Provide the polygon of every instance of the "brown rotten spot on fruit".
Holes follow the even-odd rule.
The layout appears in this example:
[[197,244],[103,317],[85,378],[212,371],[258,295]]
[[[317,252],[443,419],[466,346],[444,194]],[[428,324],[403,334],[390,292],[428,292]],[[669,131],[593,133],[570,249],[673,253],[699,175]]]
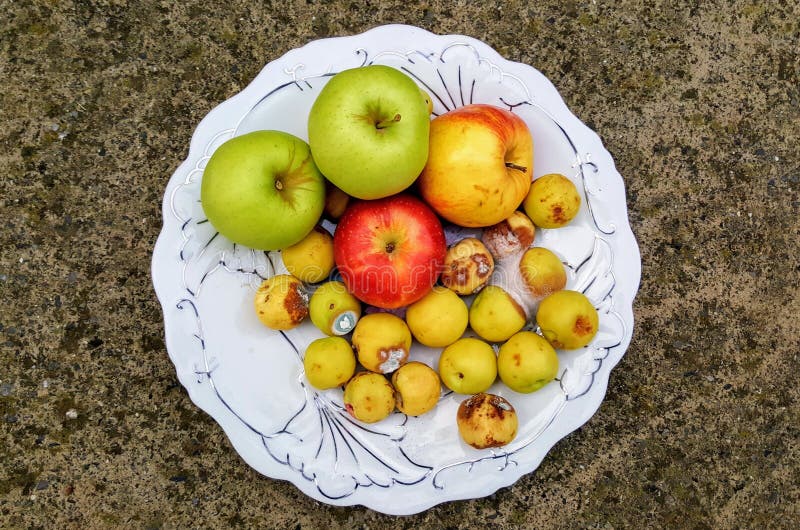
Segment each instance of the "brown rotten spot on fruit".
[[595,330],[592,323],[589,319],[582,316],[578,316],[573,327],[573,330],[576,335],[584,336],[585,335],[593,335]]
[[451,246],[448,250],[445,257],[444,266],[440,279],[441,283],[446,287],[460,295],[468,295],[476,293],[485,286],[494,270],[495,264],[491,254],[484,244],[476,238],[466,238]]
[[381,373],[389,373],[394,371],[401,366],[407,361],[409,353],[404,344],[400,343],[395,345],[379,350],[378,355],[381,362],[380,363],[379,368]]
[[547,228],[557,228],[568,224],[579,212],[581,201],[580,195],[574,183],[568,178],[562,174],[555,173],[542,176],[533,181],[528,194],[523,202],[523,207],[527,213],[538,227]]
[[254,299],[254,305],[257,316],[262,323],[271,329],[286,330],[291,329],[299,325],[308,314],[308,297],[301,282],[289,274],[280,274],[263,281],[257,290]]
[[561,349],[575,349],[587,346],[598,332],[599,324],[599,315],[593,304],[583,293],[572,290],[562,290],[551,294],[541,301],[536,314],[536,321],[544,336],[554,347]]
[[523,212],[515,211],[507,218],[496,224],[485,229],[482,236],[482,240],[495,259],[499,260],[524,251],[533,243],[535,236],[535,227],[532,221]]
[[298,286],[295,286],[289,290],[284,300],[284,306],[288,315],[293,322],[300,323],[308,314],[308,299],[306,294],[302,291],[302,287]]
[[477,449],[481,449],[502,446],[513,440],[517,433],[518,423],[516,412],[511,404],[501,396],[485,393],[479,393],[463,401],[457,411],[457,421],[459,432],[466,443]]
[[551,214],[554,220],[560,224],[565,223],[570,220],[564,215],[564,208],[560,204],[556,204],[551,207]]

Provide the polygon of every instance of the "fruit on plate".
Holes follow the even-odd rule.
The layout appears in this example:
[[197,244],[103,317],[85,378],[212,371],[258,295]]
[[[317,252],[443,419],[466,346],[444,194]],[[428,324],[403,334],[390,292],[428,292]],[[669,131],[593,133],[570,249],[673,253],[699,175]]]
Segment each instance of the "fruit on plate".
[[485,393],[479,393],[462,401],[457,410],[457,424],[460,435],[465,442],[476,449],[483,449],[493,447],[498,447],[508,444],[516,437],[518,426],[518,418],[514,407],[504,398],[497,395]]
[[494,270],[494,260],[491,254],[484,244],[479,239],[472,237],[467,237],[450,246],[446,253],[440,280],[443,285],[459,295],[470,295],[476,293],[486,285]]
[[417,178],[427,159],[430,121],[428,106],[415,82],[400,70],[384,65],[370,65],[342,71],[332,77],[316,97],[309,114],[308,123],[309,142],[314,159],[321,172],[335,185],[349,195],[363,199],[376,199],[395,194],[409,187]]
[[354,375],[346,385],[343,396],[343,400],[346,411],[355,418],[366,423],[375,423],[387,417],[395,410],[395,392],[390,382],[382,375],[372,372],[359,372]]
[[424,296],[434,285],[440,272],[446,251],[445,238],[441,223],[431,209],[418,199],[405,193],[387,198],[369,201],[357,201],[349,206],[342,217],[334,234],[334,254],[336,264],[346,286],[356,297],[370,305],[385,309],[395,309],[412,303]]
[[344,212],[350,200],[350,196],[326,179],[325,182],[326,193],[325,197],[324,214],[328,219],[335,221],[339,219]]
[[444,349],[441,354],[438,365],[438,371],[442,381],[447,387],[457,393],[464,394],[472,394],[485,391],[494,383],[497,375],[497,365],[495,353],[491,345],[479,339],[471,337],[466,337],[458,340]]
[[411,334],[407,325],[401,318],[389,313],[373,313],[364,316],[357,323],[352,335],[352,344],[357,354],[359,362],[368,370],[383,374],[392,372],[407,362],[412,341]]
[[599,328],[599,317],[596,309],[585,295],[580,292],[572,290],[561,290],[550,295],[542,300],[536,314],[536,321],[544,336],[556,349],[576,349],[588,345],[595,336]]
[[466,303],[454,292],[442,286],[435,286],[430,292],[409,306],[405,316],[406,322],[412,334],[421,344],[431,347],[443,347],[451,344],[462,336],[468,324],[468,309]]
[[543,247],[534,247],[525,251],[521,258],[519,266],[520,273],[527,290],[533,297],[543,298],[565,287],[567,280],[566,271],[561,259],[550,250]]
[[510,338],[500,346],[497,360],[498,366],[498,375],[505,385],[517,392],[524,393],[530,393],[540,389],[554,379],[557,374],[559,363],[556,351],[544,338],[537,334],[529,331],[521,331]]
[[426,106],[429,115],[433,112],[433,103],[432,99],[428,93],[428,92],[421,88],[420,89],[420,93]]
[[417,361],[412,361],[401,367],[392,374],[391,381],[395,389],[396,407],[399,411],[411,416],[418,416],[433,409],[438,402],[441,394],[441,384],[437,372],[425,364]]
[[323,390],[342,386],[353,376],[356,366],[355,356],[348,341],[341,337],[327,337],[318,339],[310,343],[305,352],[303,362],[305,373],[310,384],[316,388]]
[[532,296],[526,286],[525,281],[520,271],[520,263],[524,254],[534,241],[536,228],[530,218],[523,212],[515,211],[510,216],[498,223],[484,230],[481,237],[483,241],[495,259],[495,271],[489,283],[507,292],[523,311],[526,319],[532,316],[540,299]]
[[232,138],[215,149],[204,170],[201,185],[201,204],[207,218],[218,232],[235,243],[259,250],[279,250],[299,242],[314,228],[323,211],[325,196],[324,178],[313,161],[308,144],[293,135],[278,131],[256,131]]
[[320,226],[315,226],[309,234],[299,242],[282,250],[281,255],[284,265],[290,274],[304,282],[311,283],[317,283],[328,277],[334,266],[333,245],[333,238],[329,232]]
[[521,253],[531,246],[535,237],[535,227],[533,222],[524,212],[514,211],[509,217],[485,229],[480,237],[496,261],[502,261]]
[[519,207],[530,188],[533,164],[533,144],[530,131],[522,119],[508,110],[485,104],[470,104],[442,114],[431,121],[428,160],[418,180],[419,189],[426,202],[441,216],[458,225],[468,227],[483,227],[492,225],[506,218]]
[[478,293],[471,305],[469,311],[469,321],[471,329],[485,340],[492,342],[503,342],[522,329],[527,320],[524,309],[517,303],[511,295],[502,288],[495,285],[489,285]]
[[351,294],[347,290],[345,285],[338,281],[330,281],[320,285],[311,296],[309,304],[309,313],[312,323],[324,333],[328,335],[341,336],[353,331],[361,315],[361,303]]
[[573,182],[565,176],[560,174],[547,174],[538,178],[531,183],[529,191],[523,202],[523,208],[537,226],[544,228],[558,228],[566,225],[577,215],[581,203],[581,199],[577,189]]
[[299,325],[308,314],[308,295],[302,282],[293,276],[281,273],[263,281],[257,290],[254,301],[256,313],[260,321],[269,328],[277,330],[289,330]]

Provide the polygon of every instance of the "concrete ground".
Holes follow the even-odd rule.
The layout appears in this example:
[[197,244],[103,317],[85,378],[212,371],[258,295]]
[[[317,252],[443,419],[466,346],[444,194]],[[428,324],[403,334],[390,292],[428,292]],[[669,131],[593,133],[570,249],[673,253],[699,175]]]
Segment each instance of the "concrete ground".
[[[800,524],[799,290],[800,88],[800,6],[797,2],[741,1],[620,2],[543,0],[538,2],[296,1],[282,2],[2,1],[0,10],[0,418],[0,528],[251,528],[469,528],[485,523],[497,528],[797,528]],[[151,252],[161,227],[161,201],[167,179],[186,156],[191,133],[208,111],[249,84],[265,63],[315,38],[359,33],[375,25],[397,22],[480,38],[505,57],[537,67],[554,83],[573,112],[601,136],[625,180],[630,220],[642,251],[642,282],[634,307],[636,326],[628,353],[613,371],[605,402],[586,425],[557,444],[534,473],[486,498],[448,503],[411,517],[393,518],[359,507],[331,507],[308,498],[289,483],[261,477],[240,459],[217,424],[189,401],[165,350],[162,314],[149,277]]]

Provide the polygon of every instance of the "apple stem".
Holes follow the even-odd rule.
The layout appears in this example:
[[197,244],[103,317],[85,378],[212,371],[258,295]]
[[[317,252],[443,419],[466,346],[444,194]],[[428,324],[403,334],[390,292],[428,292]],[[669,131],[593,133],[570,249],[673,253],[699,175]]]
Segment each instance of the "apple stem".
[[276,190],[280,191],[283,190],[283,184],[281,180],[276,180],[275,182],[275,186]]
[[401,116],[398,112],[393,118],[387,120],[383,120],[376,123],[375,125],[376,129],[382,129],[387,127],[390,125],[395,122],[399,122],[401,118]]
[[518,165],[511,162],[506,162],[505,165],[509,168],[518,170],[523,172],[527,172],[527,168],[523,166]]

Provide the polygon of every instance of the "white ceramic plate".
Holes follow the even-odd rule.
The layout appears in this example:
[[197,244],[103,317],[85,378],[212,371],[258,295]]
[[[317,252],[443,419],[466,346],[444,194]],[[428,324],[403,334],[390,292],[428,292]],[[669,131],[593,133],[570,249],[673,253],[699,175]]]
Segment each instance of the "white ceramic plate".
[[[221,425],[246,463],[268,477],[288,480],[312,498],[335,505],[362,505],[387,514],[411,514],[445,501],[486,496],[536,469],[550,447],[587,421],[603,401],[610,370],[618,363],[630,342],[633,325],[631,305],[638,287],[641,267],[639,250],[628,223],[623,181],[597,135],[572,115],[551,83],[533,67],[505,60],[484,43],[465,36],[437,36],[416,27],[393,25],[376,28],[360,35],[315,41],[268,64],[248,87],[210,112],[194,132],[188,157],[169,180],[163,202],[164,226],[154,250],[152,265],[153,282],[164,312],[167,351],[190,398]],[[584,291],[600,312],[600,332],[588,348],[560,353],[559,378],[535,394],[516,394],[498,382],[489,391],[505,396],[516,407],[521,425],[515,441],[501,449],[477,451],[461,442],[455,424],[455,410],[464,396],[445,393],[435,410],[416,419],[397,412],[378,424],[361,424],[343,413],[340,390],[319,392],[306,383],[302,369],[302,351],[321,334],[309,323],[287,333],[273,332],[257,322],[251,302],[260,280],[282,270],[279,252],[267,254],[231,244],[205,220],[198,196],[205,163],[217,147],[232,136],[259,129],[279,129],[307,139],[306,118],[312,102],[331,75],[344,69],[374,63],[387,64],[405,71],[433,96],[436,115],[474,101],[509,108],[526,120],[534,137],[534,177],[553,172],[565,173],[577,184],[583,198],[581,213],[567,228],[538,232],[536,244],[555,250],[569,266],[568,288]],[[438,352],[414,345],[411,356],[436,367]]]

